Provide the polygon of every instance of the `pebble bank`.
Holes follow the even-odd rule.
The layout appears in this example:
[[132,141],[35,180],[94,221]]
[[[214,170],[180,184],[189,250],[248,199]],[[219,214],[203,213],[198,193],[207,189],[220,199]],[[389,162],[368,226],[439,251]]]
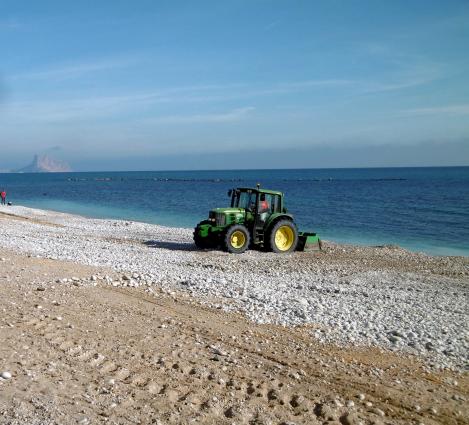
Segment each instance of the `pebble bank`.
[[[116,220],[100,220],[18,206],[1,208],[0,212],[11,216],[2,215],[0,246],[31,255],[54,259],[68,260],[88,265],[104,266],[116,271],[114,276],[90,276],[90,283],[101,279],[113,286],[144,286],[150,293],[155,286],[169,292],[182,291],[213,307],[242,312],[257,323],[275,323],[287,326],[311,325],[311,332],[323,343],[370,345],[415,354],[424,358],[430,367],[469,370],[469,259],[465,257],[434,257],[406,251],[397,247],[358,247],[326,243],[323,252],[300,252],[284,255],[255,251],[235,255],[216,250],[200,252],[192,242],[192,230]],[[72,279],[64,277],[64,282],[74,283]]]

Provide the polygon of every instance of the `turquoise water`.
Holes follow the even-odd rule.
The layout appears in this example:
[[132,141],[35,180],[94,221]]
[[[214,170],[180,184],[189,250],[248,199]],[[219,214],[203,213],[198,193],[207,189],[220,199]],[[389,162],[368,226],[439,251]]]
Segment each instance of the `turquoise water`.
[[206,217],[210,208],[228,205],[227,194],[228,189],[239,186],[253,186],[258,182],[265,188],[280,190],[285,193],[287,207],[294,215],[300,229],[319,232],[322,239],[369,245],[396,244],[412,250],[444,255],[469,255],[469,167],[426,168],[332,169],[280,170],[137,172],[107,172],[40,174],[0,174],[0,187],[5,187],[8,193],[8,200],[15,204],[73,213],[91,217],[125,219],[179,227],[194,227],[196,223]]

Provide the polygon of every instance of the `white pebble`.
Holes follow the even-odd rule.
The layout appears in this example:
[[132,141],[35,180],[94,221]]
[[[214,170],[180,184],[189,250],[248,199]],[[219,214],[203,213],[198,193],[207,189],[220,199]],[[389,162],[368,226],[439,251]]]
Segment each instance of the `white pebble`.
[[7,371],[3,371],[0,375],[1,378],[6,379],[11,379],[12,376],[11,373]]

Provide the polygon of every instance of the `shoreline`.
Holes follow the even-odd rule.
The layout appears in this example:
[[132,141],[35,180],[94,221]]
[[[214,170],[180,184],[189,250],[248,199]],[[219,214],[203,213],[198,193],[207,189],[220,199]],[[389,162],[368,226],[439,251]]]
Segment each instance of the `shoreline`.
[[[339,237],[326,240],[330,243],[341,245],[364,247],[372,247],[391,246],[418,254],[437,257],[464,257],[469,258],[469,251],[454,247],[444,248],[436,248],[430,243],[403,243],[408,246],[406,247],[398,243],[383,243],[372,237],[366,238],[355,237],[347,238],[343,238]],[[40,210],[47,211],[51,213],[67,214],[93,220],[113,220],[126,221],[179,229],[193,230],[194,226],[181,227],[175,224],[162,224],[143,218],[128,218],[123,214],[118,214],[113,217],[111,212],[103,213],[92,213],[80,212],[80,206],[86,210],[86,205],[76,204],[76,208],[55,209],[53,208],[49,209],[42,206],[35,206],[35,202],[25,202],[33,205],[33,206],[27,206],[18,204],[12,207],[23,207],[35,210]],[[66,201],[73,204],[75,204],[71,201]],[[94,207],[99,209],[100,207]]]
[[160,287],[166,290],[181,290],[213,307],[243,313],[256,323],[272,323],[286,326],[311,325],[318,327],[313,335],[321,342],[343,345],[375,346],[417,355],[425,359],[430,366],[467,370],[467,348],[464,334],[469,335],[469,315],[466,310],[469,281],[469,257],[440,257],[414,253],[395,247],[365,247],[326,242],[322,253],[306,252],[283,256],[251,250],[241,255],[232,255],[219,251],[201,251],[194,248],[191,229],[165,227],[138,222],[107,219],[92,219],[64,213],[13,206],[7,211],[16,218],[3,216],[2,225],[9,237],[0,241],[0,247],[45,258],[71,261],[87,265],[109,268],[122,275],[114,286],[137,286]]

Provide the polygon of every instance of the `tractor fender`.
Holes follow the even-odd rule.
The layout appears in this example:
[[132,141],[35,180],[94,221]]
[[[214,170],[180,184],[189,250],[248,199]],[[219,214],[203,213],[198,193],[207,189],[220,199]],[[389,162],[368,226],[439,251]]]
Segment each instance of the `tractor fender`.
[[200,222],[199,222],[196,227],[200,227],[200,226],[209,224],[212,225],[212,222],[209,220],[204,220]]
[[270,230],[277,221],[282,220],[289,220],[293,222],[293,216],[292,214],[278,213],[273,213],[267,220],[265,226],[265,234],[267,235]]

